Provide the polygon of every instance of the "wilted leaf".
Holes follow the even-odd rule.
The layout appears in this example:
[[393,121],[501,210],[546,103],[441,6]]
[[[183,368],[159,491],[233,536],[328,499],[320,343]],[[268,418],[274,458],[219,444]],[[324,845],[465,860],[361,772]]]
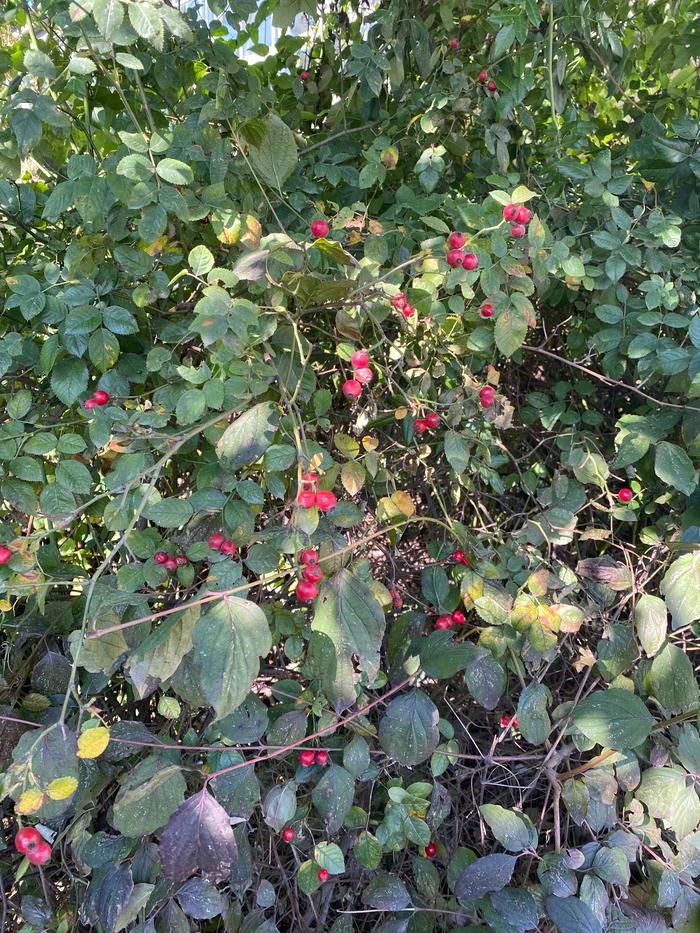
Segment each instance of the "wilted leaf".
[[180,804],[160,837],[160,860],[165,875],[176,881],[184,881],[198,871],[207,879],[214,882],[226,879],[237,858],[236,844],[227,813],[208,792],[206,788]]

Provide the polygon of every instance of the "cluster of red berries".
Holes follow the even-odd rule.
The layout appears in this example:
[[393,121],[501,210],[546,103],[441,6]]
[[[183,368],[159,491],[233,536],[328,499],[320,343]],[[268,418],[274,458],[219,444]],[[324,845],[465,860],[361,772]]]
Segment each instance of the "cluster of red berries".
[[400,293],[391,299],[391,303],[394,308],[401,311],[404,316],[408,318],[414,315],[416,310],[408,301],[408,300],[404,294],[400,292]]
[[86,400],[83,404],[84,409],[89,410],[106,405],[110,400],[110,396],[105,390],[98,389],[90,399]]
[[487,70],[483,70],[478,74],[478,79],[479,83],[486,86],[488,91],[492,93],[497,90],[497,86],[494,80],[489,80]]
[[456,610],[450,614],[446,614],[438,618],[435,623],[434,628],[437,630],[446,630],[451,628],[455,625],[463,624],[466,620],[466,617],[463,612]]
[[491,406],[495,399],[495,389],[490,386],[484,386],[479,393],[480,403],[483,408],[487,408]]
[[15,847],[17,851],[26,856],[29,862],[34,865],[41,865],[45,864],[50,860],[52,852],[50,845],[45,841],[34,827],[24,827],[18,831],[15,837]]
[[513,223],[511,230],[511,235],[515,238],[521,238],[525,236],[527,232],[526,228],[531,219],[532,215],[530,211],[525,207],[510,203],[503,208],[502,215],[505,220]]
[[461,549],[457,549],[453,551],[451,556],[453,560],[466,566],[469,564],[469,560]]
[[513,715],[504,714],[500,717],[499,724],[501,728],[511,728],[516,731],[519,727],[519,721],[517,716]]
[[325,219],[316,219],[310,223],[310,233],[316,238],[322,238],[327,236],[330,230],[330,227],[328,223]]
[[215,532],[208,539],[208,545],[210,549],[215,550],[226,556],[234,556],[238,551],[238,546],[231,540],[226,538],[223,532]]
[[374,371],[369,367],[370,359],[369,353],[365,350],[360,350],[353,353],[351,357],[351,362],[354,370],[354,374],[353,378],[346,380],[343,385],[342,391],[346,398],[353,399],[357,399],[361,393],[363,385],[369,385],[374,379]]
[[5,564],[9,562],[11,558],[13,553],[10,548],[4,545],[0,545],[0,565]]
[[618,500],[624,503],[629,503],[633,499],[634,495],[633,490],[628,487],[623,487],[617,492]]
[[312,602],[318,595],[318,585],[324,576],[324,571],[318,564],[318,556],[317,552],[311,549],[305,549],[300,554],[300,560],[304,568],[302,572],[302,578],[298,581],[296,591],[297,598],[302,602]]
[[433,430],[438,428],[440,424],[440,416],[434,412],[430,412],[423,418],[414,420],[413,424],[414,432],[419,435],[423,433],[428,429]]
[[334,493],[326,490],[318,490],[318,478],[316,474],[312,472],[306,472],[302,478],[302,489],[297,498],[298,505],[305,509],[310,509],[316,506],[320,510],[324,512],[329,511],[335,507],[337,503],[337,499]]
[[461,266],[467,270],[472,271],[477,269],[479,265],[479,260],[475,253],[469,252],[465,253],[462,248],[466,242],[466,235],[460,232],[454,230],[449,236],[448,241],[449,249],[446,258],[448,264],[453,268]]
[[161,549],[154,554],[153,559],[156,564],[164,566],[167,571],[174,571],[183,566],[189,565],[189,560],[184,554],[174,555],[170,555]]
[[328,763],[329,759],[328,751],[320,750],[315,751],[310,749],[304,749],[299,755],[299,763],[304,767],[311,767],[314,763],[323,767]]

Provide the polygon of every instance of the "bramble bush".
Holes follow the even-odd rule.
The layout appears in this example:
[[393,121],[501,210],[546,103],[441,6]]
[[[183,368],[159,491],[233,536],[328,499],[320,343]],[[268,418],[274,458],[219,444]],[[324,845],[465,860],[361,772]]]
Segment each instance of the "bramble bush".
[[[2,253],[0,594],[4,634],[0,718],[4,848],[0,857],[3,931],[293,931],[650,933],[700,930],[700,753],[697,664],[700,629],[700,318],[699,314],[700,180],[697,5],[636,2],[349,0],[208,0],[218,22],[158,0],[7,0],[2,9],[0,175]],[[270,14],[282,33],[274,51],[258,43],[258,27]]]

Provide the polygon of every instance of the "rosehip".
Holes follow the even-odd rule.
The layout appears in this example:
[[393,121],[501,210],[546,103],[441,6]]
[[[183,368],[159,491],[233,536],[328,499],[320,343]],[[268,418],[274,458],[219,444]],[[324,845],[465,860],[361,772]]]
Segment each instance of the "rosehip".
[[443,615],[436,620],[434,627],[437,630],[445,630],[450,629],[453,625],[453,621],[449,615]]
[[328,511],[334,508],[337,503],[337,499],[334,493],[330,491],[322,490],[316,494],[316,503],[319,509],[324,512]]
[[492,316],[494,312],[494,308],[493,304],[487,302],[481,305],[480,311],[481,317],[487,319]]
[[169,555],[164,551],[160,550],[155,553],[153,558],[155,563],[159,565],[165,565],[169,558]]
[[329,872],[323,868],[318,871],[317,875],[318,879],[321,883],[325,883],[329,878]]
[[307,767],[311,766],[314,762],[314,751],[308,749],[302,751],[299,755],[299,762],[302,766]]
[[399,293],[399,294],[391,299],[391,303],[393,307],[400,310],[407,304],[407,300],[405,295],[403,293]]
[[318,562],[318,556],[317,552],[311,549],[306,549],[300,552],[299,559],[304,565],[308,567],[315,566]]
[[236,544],[231,540],[227,538],[222,544],[219,550],[223,555],[227,556],[231,556],[237,553],[238,549]]
[[374,371],[368,367],[361,367],[356,369],[354,375],[356,381],[363,385],[370,384],[374,378]]
[[359,397],[362,391],[362,385],[355,379],[348,379],[343,383],[342,391],[344,396],[349,399],[355,399]]
[[414,432],[419,435],[423,433],[427,430],[427,424],[425,420],[421,419],[416,419],[413,423]]
[[627,487],[624,487],[619,490],[618,495],[618,500],[624,503],[628,503],[632,500],[634,495],[633,490]]
[[486,70],[482,70],[478,75],[478,79],[479,83],[484,84],[487,82],[488,78],[488,74]]
[[310,471],[302,474],[302,486],[306,489],[310,489],[314,490],[318,484],[318,477],[316,473]]
[[315,763],[321,766],[325,766],[328,762],[329,758],[328,752],[324,750],[316,751],[314,757]]
[[482,407],[487,408],[491,406],[495,398],[495,390],[490,386],[486,386],[480,390],[479,396]]
[[310,582],[302,579],[297,582],[296,595],[300,602],[312,602],[318,595],[318,587],[316,583]]
[[414,307],[406,303],[402,309],[403,315],[408,318],[414,315],[416,310]]
[[304,82],[308,80],[310,75],[308,71],[306,70],[302,70],[299,75],[300,79],[300,80]]
[[51,847],[43,839],[39,843],[26,853],[26,857],[31,864],[36,865],[44,865],[50,860],[52,852]]
[[360,350],[353,353],[351,357],[351,362],[354,369],[357,369],[367,367],[370,361],[369,353],[365,350]]
[[450,234],[448,240],[449,246],[454,249],[460,249],[464,245],[466,241],[466,237],[464,233],[455,231]]
[[500,717],[499,723],[501,728],[506,728],[511,727],[518,730],[519,724],[518,716],[505,714]]
[[330,227],[327,221],[323,219],[316,219],[310,223],[310,233],[316,238],[326,237],[330,230]]
[[88,410],[88,411],[98,407],[98,403],[93,399],[87,399],[83,404],[84,409]]
[[297,502],[303,509],[311,509],[316,503],[316,494],[310,491],[304,491],[300,492],[297,498]]
[[466,621],[466,617],[464,613],[459,610],[455,610],[451,615],[452,622],[455,624],[462,624]]
[[219,550],[224,542],[226,538],[222,532],[216,532],[209,537],[208,542],[209,547],[214,550]]
[[427,427],[431,429],[435,429],[439,427],[440,423],[440,416],[436,413],[432,412],[427,414],[424,420]]
[[460,249],[450,249],[447,254],[446,259],[447,263],[453,268],[461,266],[464,258],[464,255]]
[[478,257],[473,253],[468,253],[464,255],[462,262],[463,267],[469,271],[472,271],[478,268],[479,262]]
[[464,565],[468,565],[468,560],[464,553],[461,549],[455,549],[452,554],[452,559]]
[[454,50],[458,49],[460,46],[460,42],[458,38],[454,37],[452,38],[451,38],[449,43],[450,47]]
[[15,847],[18,852],[25,854],[41,842],[42,838],[38,831],[33,827],[24,827],[19,830],[15,837]]
[[323,569],[317,565],[305,567],[302,573],[302,578],[308,582],[318,583],[323,579],[324,575]]
[[186,566],[189,562],[188,558],[184,555],[177,555],[175,558],[177,566]]
[[511,234],[514,238],[518,239],[524,237],[526,234],[526,227],[521,224],[515,223],[511,228]]
[[290,843],[294,840],[296,834],[294,828],[289,827],[282,830],[282,838],[285,842]]
[[110,401],[110,397],[108,393],[103,390],[99,389],[93,394],[93,399],[97,405],[101,406],[106,404]]
[[512,203],[505,206],[502,211],[502,215],[505,220],[510,222],[515,221],[518,209],[518,206]]
[[520,224],[527,225],[530,221],[532,216],[530,211],[525,207],[519,207],[517,211],[515,216],[515,220]]
[[425,857],[429,858],[433,858],[437,854],[438,848],[435,842],[429,842],[426,846],[424,851]]
[[492,93],[496,91],[497,90],[497,86],[494,80],[489,80],[487,86],[488,91]]
[[12,553],[11,549],[4,545],[0,545],[0,565],[8,563],[12,557]]
[[174,556],[168,556],[164,564],[165,568],[169,571],[173,571],[177,570],[178,566],[178,562]]

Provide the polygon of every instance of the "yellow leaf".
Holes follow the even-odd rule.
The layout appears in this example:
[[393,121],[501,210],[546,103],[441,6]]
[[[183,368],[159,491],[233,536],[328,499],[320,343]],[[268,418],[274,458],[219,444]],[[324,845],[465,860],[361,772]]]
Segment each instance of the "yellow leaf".
[[78,782],[76,778],[69,776],[52,780],[46,789],[47,795],[53,800],[62,800],[68,798],[74,793],[78,786]]
[[349,495],[354,496],[362,489],[365,481],[365,470],[359,463],[352,461],[344,462],[341,472],[341,482]]
[[78,741],[78,746],[77,757],[87,759],[97,758],[105,750],[109,743],[110,732],[108,728],[99,725],[99,727],[88,729],[79,736]]
[[408,409],[404,407],[397,408],[394,413],[395,420],[402,420],[408,413]]
[[378,448],[379,442],[377,438],[367,435],[362,438],[362,445],[366,451],[373,451]]
[[334,444],[340,453],[347,458],[355,458],[358,454],[360,449],[359,442],[347,434],[339,433],[334,436]]
[[15,806],[15,810],[18,815],[22,815],[34,813],[41,807],[43,799],[43,793],[37,788],[30,788],[22,793],[18,801]]

